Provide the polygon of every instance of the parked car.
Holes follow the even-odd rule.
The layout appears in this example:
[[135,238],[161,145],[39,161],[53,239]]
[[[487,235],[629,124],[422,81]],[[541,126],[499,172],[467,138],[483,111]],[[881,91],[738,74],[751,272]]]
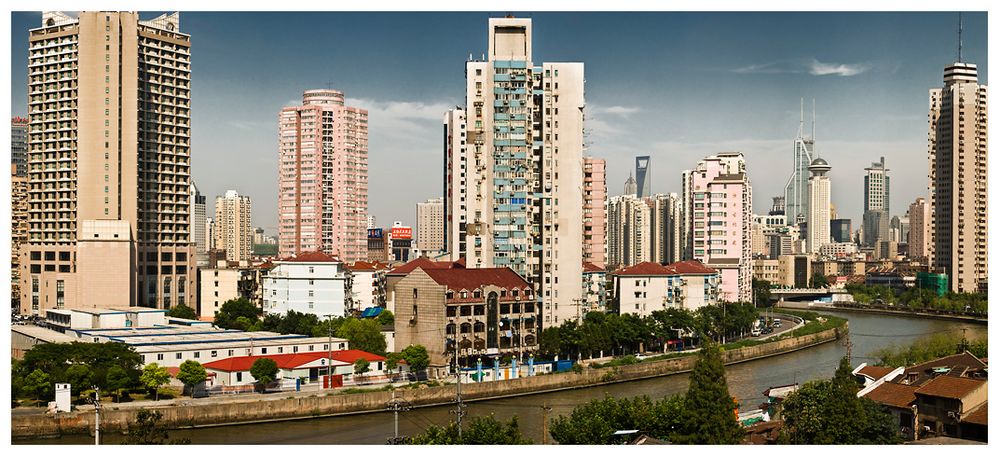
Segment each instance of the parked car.
[[759,328],[755,327],[751,330],[751,334],[753,337],[757,337],[761,335],[761,332]]
[[780,319],[775,318],[773,322],[773,327],[780,328],[782,324],[781,323]]

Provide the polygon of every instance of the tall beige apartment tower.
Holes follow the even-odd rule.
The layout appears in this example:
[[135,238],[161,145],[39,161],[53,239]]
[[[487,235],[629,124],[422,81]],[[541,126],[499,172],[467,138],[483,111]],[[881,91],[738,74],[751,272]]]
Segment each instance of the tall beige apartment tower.
[[142,306],[163,308],[193,303],[195,289],[190,228],[190,36],[179,32],[179,15],[175,13],[141,21],[137,13],[81,12],[76,18],[60,12],[44,12],[41,27],[29,31],[28,97],[30,118],[28,147],[29,215],[28,243],[21,248],[21,314],[40,315],[47,308]]
[[923,197],[915,199],[916,201],[910,204],[908,209],[910,223],[909,236],[907,242],[908,255],[911,260],[926,260],[929,252],[930,231],[931,227],[930,222],[930,208],[928,203]]
[[467,267],[508,267],[533,284],[541,311],[541,326],[558,325],[579,316],[582,288],[583,216],[583,173],[584,63],[535,63],[532,58],[532,22],[529,18],[489,18],[488,47],[483,60],[469,60],[466,65],[466,174],[449,178],[465,180],[466,225],[465,246]]
[[987,86],[979,84],[976,64],[955,62],[944,69],[944,87],[929,90],[929,187],[931,222],[929,265],[933,271],[947,273],[951,291],[964,292],[986,291],[987,283],[987,247],[988,243],[987,216],[988,147]]
[[228,190],[225,195],[216,198],[215,208],[214,233],[216,249],[225,249],[227,261],[237,261],[250,260],[252,254],[254,234],[251,221],[251,200],[249,196],[240,195],[234,190]]
[[424,252],[437,253],[444,251],[444,211],[443,200],[439,197],[422,202],[417,202],[416,207],[417,227],[416,242],[417,248]]

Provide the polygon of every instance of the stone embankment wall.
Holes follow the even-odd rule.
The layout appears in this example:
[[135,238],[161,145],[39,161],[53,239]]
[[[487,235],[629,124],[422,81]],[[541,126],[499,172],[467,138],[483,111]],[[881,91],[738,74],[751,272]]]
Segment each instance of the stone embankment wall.
[[[216,402],[198,402],[153,408],[163,413],[162,423],[171,428],[223,425],[384,411],[393,394],[388,390],[356,394],[276,397],[282,394],[272,394],[273,399],[263,399],[257,396]],[[586,368],[580,374],[572,371],[505,381],[462,385],[463,400],[470,401],[525,395],[637,380],[687,372],[692,369],[697,357],[693,356],[596,369]],[[94,411],[80,411],[53,415],[11,415],[11,439],[57,437],[63,434],[93,434]],[[792,352],[839,339],[847,330],[846,322],[843,327],[724,352],[723,359],[726,364],[733,364]],[[452,403],[455,397],[455,385],[414,389],[395,389],[396,398],[407,401],[413,406],[431,406]],[[114,405],[105,405],[100,420],[102,433],[124,431],[135,418],[138,408],[132,406],[114,410]]]

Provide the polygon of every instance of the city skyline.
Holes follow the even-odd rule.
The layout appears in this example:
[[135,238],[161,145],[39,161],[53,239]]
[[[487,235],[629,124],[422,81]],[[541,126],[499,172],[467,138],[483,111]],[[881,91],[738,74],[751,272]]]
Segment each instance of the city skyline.
[[[537,57],[587,63],[587,155],[607,160],[607,182],[613,196],[627,177],[636,155],[650,155],[658,164],[652,172],[652,193],[680,192],[680,172],[704,156],[725,151],[744,152],[757,197],[754,213],[766,213],[768,197],[780,194],[791,169],[792,144],[798,127],[798,99],[817,99],[817,153],[832,164],[833,200],[840,214],[860,226],[864,167],[881,154],[900,181],[891,198],[893,208],[903,208],[918,197],[926,197],[927,88],[940,86],[941,70],[957,58],[957,13],[513,13],[536,21]],[[440,196],[440,119],[446,109],[464,104],[462,60],[479,57],[486,45],[480,29],[497,13],[189,13],[182,13],[183,27],[202,43],[192,53],[192,65],[200,76],[192,86],[192,175],[210,201],[230,188],[246,189],[255,202],[254,225],[277,233],[277,131],[273,114],[309,89],[331,87],[348,93],[348,103],[370,110],[370,212],[380,221],[401,220],[411,224],[413,203]],[[12,13],[12,115],[26,114],[26,30],[37,27],[41,13]],[[334,19],[329,40],[340,40],[361,28],[385,31],[378,42],[353,41],[349,49],[322,50],[312,42],[288,49],[280,31],[292,28],[307,36],[310,22]],[[988,80],[984,13],[964,14],[964,60],[978,64],[981,78]],[[608,41],[571,34],[573,29],[597,26],[620,30]],[[266,20],[267,36],[241,33]],[[431,32],[412,40],[399,38],[418,26]],[[769,30],[808,37],[791,44]],[[409,63],[407,72],[389,71],[401,63]],[[418,48],[434,48],[432,53],[408,52]]]

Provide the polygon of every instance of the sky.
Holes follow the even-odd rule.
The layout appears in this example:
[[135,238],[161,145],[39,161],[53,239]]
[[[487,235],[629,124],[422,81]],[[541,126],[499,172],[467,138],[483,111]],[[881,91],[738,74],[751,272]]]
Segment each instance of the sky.
[[[792,170],[793,141],[798,131],[800,99],[806,99],[806,131],[811,130],[811,103],[816,103],[816,151],[831,164],[832,200],[840,217],[852,218],[855,230],[861,223],[864,168],[884,156],[892,178],[890,211],[901,216],[910,202],[927,194],[927,131],[928,89],[942,86],[943,68],[958,58],[958,13],[545,13],[513,12],[533,20],[533,56],[536,62],[585,62],[586,155],[607,159],[608,195],[620,195],[637,155],[651,155],[652,189],[654,193],[681,192],[681,171],[694,168],[699,160],[716,152],[739,151],[745,153],[756,213],[767,213],[773,196],[781,195]],[[300,103],[303,90],[328,87],[344,91],[348,104],[369,110],[369,211],[382,227],[396,221],[415,225],[415,203],[440,196],[442,185],[441,121],[445,110],[465,103],[464,65],[470,54],[479,59],[487,48],[487,20],[507,13],[235,13],[181,12],[181,31],[192,36],[192,175],[213,213],[214,197],[232,188],[252,198],[254,225],[277,234],[277,120],[281,107]],[[40,24],[40,12],[12,14],[12,115],[26,115],[27,33]],[[981,84],[987,81],[987,13],[964,13],[963,60],[978,65]]]

